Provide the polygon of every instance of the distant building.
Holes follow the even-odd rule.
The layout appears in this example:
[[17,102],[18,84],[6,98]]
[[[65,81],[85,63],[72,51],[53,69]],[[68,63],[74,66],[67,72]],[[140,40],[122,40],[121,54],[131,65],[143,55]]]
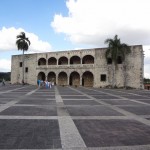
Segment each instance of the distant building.
[[144,89],[150,90],[150,83],[146,83],[145,85],[144,83]]
[[[51,52],[41,53],[29,54],[25,54],[25,64],[24,77],[25,83],[36,85],[37,83],[37,79],[46,80],[54,82],[58,85],[72,85],[83,86],[102,87],[106,87],[112,85],[112,79],[113,75],[112,66],[112,62],[110,58],[107,61],[105,57],[106,48],[95,48],[93,49],[72,50],[68,51]],[[126,86],[140,89],[144,89],[143,82],[143,67],[144,63],[143,50],[142,45],[137,45],[135,46],[131,46],[131,53],[127,56],[126,61],[126,67],[124,66],[120,56],[118,59],[118,66],[115,74],[116,82],[117,87],[123,87],[125,79],[126,77]],[[13,84],[22,82],[22,55],[12,55],[11,66],[11,83]],[[125,69],[126,68],[126,73],[125,72]]]

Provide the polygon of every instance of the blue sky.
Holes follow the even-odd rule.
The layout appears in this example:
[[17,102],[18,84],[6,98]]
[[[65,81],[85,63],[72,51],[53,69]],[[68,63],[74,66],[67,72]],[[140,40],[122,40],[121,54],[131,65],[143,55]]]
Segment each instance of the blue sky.
[[16,36],[22,31],[24,31],[31,41],[31,45],[28,52],[29,53],[65,50],[70,50],[83,48],[106,47],[104,43],[106,38],[113,38],[115,34],[118,34],[122,41],[130,45],[138,45],[142,44],[145,52],[145,64],[144,73],[145,77],[150,77],[150,32],[150,23],[149,18],[150,10],[149,8],[150,4],[149,0],[81,0],[20,0],[1,0],[0,3],[0,72],[10,71],[11,62],[11,55],[21,54],[21,51],[18,51],[16,45],[15,46]]
[[16,29],[21,27],[22,28],[26,31],[38,35],[39,38],[44,41],[48,41],[52,45],[54,45],[56,49],[61,49],[61,48],[58,43],[62,43],[60,45],[64,45],[63,44],[62,40],[63,40],[63,36],[56,33],[55,32],[50,26],[50,22],[53,20],[54,14],[59,13],[66,15],[67,13],[66,5],[65,0],[44,0],[42,3],[41,0],[11,0],[1,0],[0,3],[0,28],[4,27],[8,28],[13,27],[17,28]]

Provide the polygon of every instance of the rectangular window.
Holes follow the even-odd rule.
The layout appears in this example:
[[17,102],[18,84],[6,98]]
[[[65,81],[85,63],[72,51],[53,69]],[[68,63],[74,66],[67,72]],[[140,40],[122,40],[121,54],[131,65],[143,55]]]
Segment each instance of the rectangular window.
[[26,67],[25,70],[26,74],[28,71],[28,67]]
[[106,81],[106,74],[101,74],[100,79],[101,77],[101,81]]
[[117,62],[118,64],[122,64],[122,57],[120,56],[117,57]]
[[107,64],[112,64],[112,59],[111,58],[107,58]]
[[20,65],[21,68],[22,66],[22,62],[21,61],[19,65]]

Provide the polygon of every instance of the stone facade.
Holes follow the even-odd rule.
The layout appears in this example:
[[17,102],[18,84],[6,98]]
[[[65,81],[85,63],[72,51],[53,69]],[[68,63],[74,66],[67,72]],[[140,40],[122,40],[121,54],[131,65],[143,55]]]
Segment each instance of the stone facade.
[[[82,86],[105,87],[112,85],[113,73],[112,69],[112,65],[105,57],[106,48],[97,48],[95,49],[91,49],[73,50],[69,51],[49,52],[45,53],[25,54],[24,63],[25,70],[24,71],[24,81],[29,84],[36,85],[37,83],[37,79],[46,80],[53,82],[58,85],[67,85]],[[131,48],[131,52],[126,58],[126,67],[124,67],[124,62],[118,62],[116,71],[115,72],[115,83],[117,87],[123,87],[125,82],[128,87],[143,89],[143,74],[144,60],[142,44],[129,47]],[[22,55],[12,55],[11,74],[11,84],[21,83],[22,79]]]

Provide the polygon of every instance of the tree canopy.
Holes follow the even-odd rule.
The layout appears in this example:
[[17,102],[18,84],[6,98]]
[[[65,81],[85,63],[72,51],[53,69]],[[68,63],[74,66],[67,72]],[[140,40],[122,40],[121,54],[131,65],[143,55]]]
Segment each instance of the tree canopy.
[[16,43],[18,50],[20,50],[27,51],[29,47],[30,43],[29,39],[27,38],[24,32],[21,32],[18,36],[17,34],[17,39]]
[[113,39],[111,39],[109,38],[105,40],[105,44],[108,44],[108,47],[106,52],[105,55],[106,58],[111,58],[114,63],[117,64],[117,60],[118,56],[121,56],[123,62],[125,59],[126,54],[130,53],[130,49],[128,45],[124,43],[121,43],[121,41],[118,37],[118,35],[115,35]]

